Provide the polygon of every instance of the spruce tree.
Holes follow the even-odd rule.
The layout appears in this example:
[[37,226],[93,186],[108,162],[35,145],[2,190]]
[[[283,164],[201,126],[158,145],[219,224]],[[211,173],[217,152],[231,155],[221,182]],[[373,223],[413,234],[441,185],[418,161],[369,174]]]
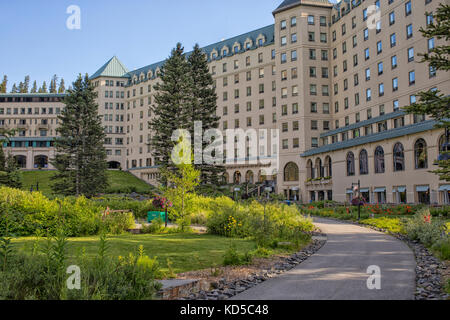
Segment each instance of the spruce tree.
[[30,92],[33,93],[37,93],[38,88],[37,90],[37,84],[36,79],[33,83],[33,84],[32,88]]
[[28,93],[29,91],[30,77],[28,74],[25,78],[23,86],[23,90],[20,92],[24,93]]
[[[176,143],[171,141],[172,133],[179,129],[184,129],[189,130],[190,116],[187,110],[191,104],[192,80],[190,74],[190,68],[184,54],[184,49],[179,42],[174,50],[173,48],[171,55],[166,61],[161,69],[160,76],[161,81],[153,87],[156,91],[154,100],[155,104],[151,108],[153,113],[153,117],[149,124],[153,133],[150,143],[157,163],[163,170],[176,170],[176,169],[170,158],[173,149]],[[160,181],[165,184],[163,175]]]
[[65,93],[66,89],[65,88],[65,83],[63,78],[62,78],[59,85],[58,93]]
[[14,83],[12,88],[11,93],[18,93],[19,91],[15,83]]
[[15,188],[19,189],[22,188],[22,178],[21,173],[16,160],[11,154],[9,154],[6,160],[6,164],[5,168],[7,180],[6,184],[8,187]]
[[0,141],[0,171],[6,171],[6,159],[3,147],[3,141]]
[[[429,53],[421,54],[423,58],[421,62],[429,63],[429,67],[437,72],[440,71],[448,72],[450,69],[450,46],[447,44],[450,39],[450,5],[440,4],[437,10],[433,15],[433,22],[427,25],[426,29],[421,28],[420,31],[426,39],[430,39],[434,38],[440,40],[445,40],[444,44],[431,49]],[[422,115],[425,114],[429,115],[438,122],[437,128],[446,128],[450,129],[450,96],[443,94],[438,90],[429,89],[431,90],[417,93],[419,97],[418,102],[404,109],[409,113]],[[442,180],[450,181],[450,160],[445,160],[438,163],[440,169],[433,171]]]
[[7,81],[8,83],[7,77],[5,74],[2,81],[0,84],[0,93],[6,93],[7,91]]
[[[206,55],[202,51],[197,43],[188,59],[190,67],[190,75],[192,79],[193,86],[192,101],[190,119],[191,127],[192,145],[194,145],[194,130],[193,126],[195,121],[202,121],[203,133],[210,129],[218,129],[220,117],[216,116],[217,106],[217,96],[213,84],[213,79],[210,72]],[[207,164],[203,162],[203,164],[196,164],[195,168],[201,172],[201,180],[202,184],[208,184],[217,185],[225,170],[224,165],[217,165]],[[207,147],[208,143],[202,142],[202,151]]]
[[24,93],[24,89],[25,87],[23,82],[20,82],[18,88],[17,87],[18,93]]
[[51,93],[57,93],[57,83],[58,79],[56,74],[55,74],[52,79],[50,83],[49,93],[50,92]]
[[67,95],[64,99],[65,109],[59,117],[60,125],[57,130],[58,137],[55,141],[56,158],[50,161],[58,171],[54,178],[55,182],[53,187],[54,193],[65,195],[83,195],[91,197],[105,190],[108,184],[107,173],[106,151],[103,144],[105,135],[101,120],[98,111],[98,106],[96,102],[97,94],[87,75],[83,78],[80,74],[73,84],[73,89],[68,91]]
[[47,90],[47,86],[46,81],[44,81],[42,86],[40,90],[40,93],[48,93]]

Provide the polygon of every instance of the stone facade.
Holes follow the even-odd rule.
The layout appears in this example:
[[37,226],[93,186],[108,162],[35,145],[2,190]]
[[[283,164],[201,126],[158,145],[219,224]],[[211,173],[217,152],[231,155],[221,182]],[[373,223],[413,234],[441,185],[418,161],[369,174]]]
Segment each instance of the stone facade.
[[[418,30],[430,21],[424,14],[436,10],[440,1],[381,0],[377,1],[341,1],[339,7],[324,0],[286,0],[273,12],[274,24],[202,48],[208,58],[218,97],[217,114],[221,117],[219,129],[267,130],[265,147],[258,150],[258,155],[278,156],[278,170],[265,172],[265,166],[248,162],[227,165],[226,181],[232,183],[271,181],[278,192],[293,200],[309,201],[331,199],[343,202],[353,198],[352,184],[360,181],[365,198],[370,202],[409,203],[427,202],[444,204],[449,202],[450,185],[439,181],[438,177],[430,172],[445,140],[444,131],[436,129],[430,118],[403,114],[401,108],[415,101],[415,93],[435,87],[447,95],[450,91],[450,79],[445,72],[436,73],[421,62],[418,55],[439,44],[441,40],[426,41]],[[147,142],[152,134],[147,125],[152,116],[149,108],[154,102],[154,88],[163,61],[130,72],[114,57],[90,77],[99,93],[98,103],[108,137],[106,144],[111,168],[122,168],[151,183],[155,183],[159,172]],[[380,8],[380,19],[378,23],[372,19],[371,5]],[[279,140],[271,130],[278,130]]]

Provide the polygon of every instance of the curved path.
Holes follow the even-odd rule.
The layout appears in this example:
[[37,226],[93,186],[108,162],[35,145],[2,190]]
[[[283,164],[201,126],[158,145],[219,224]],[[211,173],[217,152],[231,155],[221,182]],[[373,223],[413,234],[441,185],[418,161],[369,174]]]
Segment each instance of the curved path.
[[[236,296],[231,300],[412,300],[416,289],[415,278],[416,261],[413,253],[406,244],[390,236],[365,228],[350,224],[341,223],[336,221],[323,219],[315,219],[315,223],[322,231],[328,235],[328,240],[324,247],[297,267],[276,278],[271,279]],[[379,266],[381,270],[381,290],[369,290],[367,284],[370,275],[366,273],[367,269],[374,265]]]

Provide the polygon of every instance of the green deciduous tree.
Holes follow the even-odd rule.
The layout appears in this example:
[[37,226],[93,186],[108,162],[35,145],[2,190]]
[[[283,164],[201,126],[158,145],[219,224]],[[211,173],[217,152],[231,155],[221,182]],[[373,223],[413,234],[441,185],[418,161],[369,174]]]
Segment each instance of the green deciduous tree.
[[187,209],[187,203],[189,195],[193,194],[195,188],[199,185],[201,172],[195,169],[193,165],[188,163],[181,163],[176,165],[177,171],[174,172],[169,170],[162,170],[162,174],[167,182],[167,187],[164,188],[164,196],[173,203],[173,209],[176,213],[177,223],[181,228],[183,230],[190,225],[190,221],[189,217],[190,213]]
[[[429,64],[430,70],[448,72],[450,69],[450,45],[448,45],[450,38],[450,6],[445,4],[440,4],[436,12],[426,14],[433,16],[432,22],[428,24],[426,28],[421,28],[420,31],[426,39],[444,40],[442,45],[433,47],[428,53],[420,54],[423,58],[422,62]],[[438,122],[437,127],[444,128],[450,128],[450,96],[446,95],[434,89],[418,93],[418,101],[404,109],[409,113],[422,115],[425,114],[429,115]],[[450,181],[450,160],[445,160],[438,163],[440,169],[433,171],[443,180]]]
[[59,117],[60,125],[57,130],[59,136],[55,141],[56,157],[50,161],[58,171],[55,177],[55,182],[53,186],[54,193],[65,195],[84,195],[90,198],[106,189],[108,183],[106,172],[107,168],[106,155],[106,151],[103,144],[105,136],[104,130],[101,122],[101,118],[98,113],[98,106],[95,101],[97,94],[87,75],[83,78],[80,74],[74,85],[72,90],[69,90],[67,95],[64,100],[65,108]]

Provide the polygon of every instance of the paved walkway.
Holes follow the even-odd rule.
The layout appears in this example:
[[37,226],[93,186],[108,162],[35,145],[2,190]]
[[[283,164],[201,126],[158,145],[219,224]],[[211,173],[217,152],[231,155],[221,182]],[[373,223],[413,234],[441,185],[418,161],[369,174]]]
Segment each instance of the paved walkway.
[[[315,223],[322,231],[328,235],[328,242],[321,250],[297,267],[276,278],[271,279],[236,296],[231,300],[413,300],[415,290],[415,271],[416,263],[413,253],[406,244],[392,237],[366,228],[324,219],[315,219]],[[367,272],[368,267],[373,265],[379,266],[381,270],[381,290],[368,290],[367,281],[370,276]]]

